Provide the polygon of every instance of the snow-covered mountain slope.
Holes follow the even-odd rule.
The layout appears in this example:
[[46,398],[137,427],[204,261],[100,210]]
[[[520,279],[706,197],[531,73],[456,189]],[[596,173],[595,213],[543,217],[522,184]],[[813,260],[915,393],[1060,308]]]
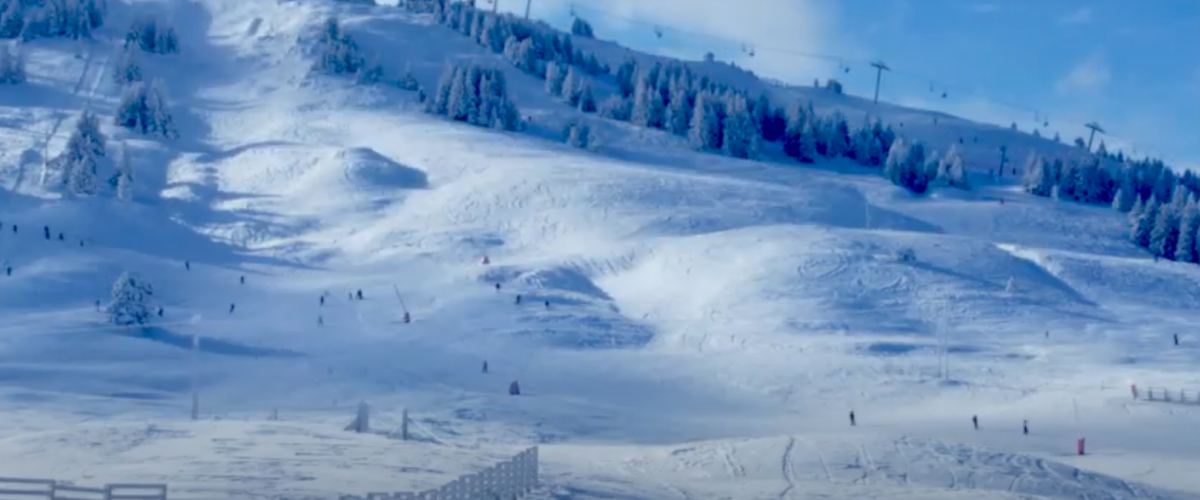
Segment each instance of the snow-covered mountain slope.
[[[0,287],[0,475],[52,477],[86,484],[122,481],[168,481],[173,498],[319,497],[427,487],[532,444],[541,444],[547,498],[1200,498],[1195,405],[1132,401],[1129,383],[1180,390],[1196,388],[1196,266],[1151,260],[1128,243],[1125,218],[1107,210],[1029,197],[1000,184],[915,198],[872,173],[836,162],[816,166],[746,161],[692,152],[675,135],[604,122],[605,146],[593,154],[548,139],[578,112],[545,94],[543,84],[456,34],[397,8],[317,1],[149,0],[111,3],[107,24],[91,42],[36,41],[26,44],[31,82],[5,92],[0,250],[11,272]],[[392,73],[409,65],[426,88],[433,88],[446,60],[479,59],[505,69],[511,98],[534,121],[526,134],[488,130],[421,113],[414,93],[310,74],[312,43],[321,21],[331,13]],[[121,91],[108,75],[126,25],[139,12],[153,12],[177,27],[182,54],[145,57],[146,74],[162,79],[181,138],[161,141],[109,126]],[[62,148],[76,115],[87,107],[99,114],[112,143],[127,141],[136,173],[135,201],[60,199],[40,182],[42,159]],[[966,134],[980,137],[979,158],[1012,139],[1007,131],[923,112],[825,96],[820,104],[925,129],[923,139],[940,148]],[[152,327],[110,327],[97,308],[122,270],[136,272],[154,287]],[[420,444],[340,432],[362,400],[372,403],[375,428],[393,428],[407,407]],[[188,421],[190,336],[203,336],[199,375],[203,413],[217,420]],[[1089,455],[1073,456],[1078,438],[1087,438]],[[512,380],[521,382],[522,396],[506,395]],[[1028,137],[1025,148],[1053,147]]]

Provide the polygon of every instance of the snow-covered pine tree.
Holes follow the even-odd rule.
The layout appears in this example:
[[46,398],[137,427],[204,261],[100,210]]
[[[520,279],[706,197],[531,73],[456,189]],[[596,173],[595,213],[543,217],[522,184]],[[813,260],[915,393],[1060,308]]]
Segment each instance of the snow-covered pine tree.
[[693,148],[699,150],[717,150],[721,149],[723,133],[721,122],[716,109],[712,101],[720,98],[708,92],[702,92],[697,95],[695,102],[695,108],[688,136],[689,145]]
[[966,190],[970,190],[972,188],[967,167],[956,145],[952,145],[942,160],[939,166],[939,172],[938,176],[942,178],[946,184],[955,187]]
[[469,72],[472,65],[465,65],[458,68],[454,73],[454,79],[451,87],[446,116],[453,120],[460,121],[466,121],[471,115],[472,98],[471,94],[470,76]]
[[665,112],[665,129],[675,135],[686,136],[690,127],[691,119],[691,114],[694,109],[694,104],[689,102],[689,91],[684,77],[681,75],[671,80],[670,99]]
[[564,131],[564,136],[565,142],[573,147],[584,149],[591,149],[590,141],[592,137],[591,127],[586,123],[582,121],[576,121],[569,124]]
[[903,138],[897,137],[889,149],[889,153],[883,165],[882,175],[894,184],[899,184],[905,169],[908,162],[908,154],[909,146]]
[[1113,210],[1124,213],[1129,212],[1134,206],[1137,195],[1136,190],[1133,185],[1132,172],[1125,168],[1120,176],[1118,187],[1113,199],[1111,206]]
[[131,84],[126,90],[119,104],[114,119],[115,124],[148,135],[154,135],[168,139],[178,138],[178,133],[166,103],[163,87],[160,81],[149,83],[143,81]]
[[487,90],[481,90],[481,106],[486,106],[486,111],[481,111],[480,116],[487,116],[488,126],[501,130],[514,131],[523,129],[523,122],[519,111],[509,97],[507,92],[508,88],[505,73],[501,68],[487,68],[484,72],[487,76]]
[[849,128],[844,114],[836,112],[828,118],[826,133],[826,151],[825,153],[828,158],[839,158],[853,155]]
[[131,47],[126,47],[122,51],[113,67],[113,78],[116,83],[123,86],[132,83],[142,81],[143,77],[141,58],[139,51]]
[[1056,185],[1059,195],[1062,199],[1075,200],[1077,195],[1077,187],[1079,179],[1078,170],[1078,163],[1074,160],[1069,160],[1061,163],[1061,169],[1058,176],[1058,181]]
[[552,96],[559,97],[563,95],[563,91],[566,75],[562,66],[557,62],[551,61],[546,64],[546,81],[545,86],[546,92]]
[[358,73],[364,63],[357,43],[341,28],[339,20],[335,17],[329,17],[324,22],[319,43],[319,51],[312,69],[321,73],[333,75],[354,74]]
[[1076,172],[1078,179],[1076,189],[1076,199],[1085,203],[1094,204],[1104,201],[1104,194],[1102,180],[1100,173],[1101,168],[1098,162],[1095,158],[1088,158],[1081,162]]
[[583,83],[581,73],[573,66],[569,66],[562,87],[562,97],[572,106],[578,106]]
[[622,97],[631,98],[636,90],[636,85],[635,78],[638,72],[638,64],[631,58],[627,58],[618,68],[615,77],[618,88]]
[[657,66],[650,70],[640,71],[637,81],[637,85],[634,94],[630,123],[645,127],[659,127],[662,123],[662,119],[665,109],[665,104],[654,80]]
[[1194,199],[1188,201],[1182,211],[1179,227],[1179,237],[1174,256],[1176,260],[1181,262],[1200,263],[1200,254],[1197,247],[1197,234],[1200,229],[1200,212]]
[[134,18],[126,32],[124,43],[127,49],[135,46],[143,51],[152,53],[156,52],[156,44],[158,40],[157,30],[158,29],[156,20],[151,17],[143,15],[139,15]]
[[1149,249],[1156,255],[1167,259],[1174,260],[1174,254],[1178,245],[1180,226],[1179,214],[1170,203],[1161,206],[1151,233]]
[[799,162],[808,164],[815,163],[818,156],[818,122],[814,120],[806,120],[797,139],[794,159],[795,157]]
[[[106,155],[107,139],[101,131],[98,118],[94,114],[85,111],[80,117],[63,151],[48,162],[48,166],[58,179],[58,183],[65,192],[84,195],[94,193],[94,176],[99,164]],[[90,174],[92,183],[88,182]],[[81,173],[75,172],[82,169]]]
[[1055,183],[1047,161],[1042,157],[1035,153],[1031,153],[1025,165],[1022,183],[1025,191],[1036,196],[1049,197]]
[[506,40],[504,51],[504,57],[514,66],[527,73],[541,77],[545,76],[544,67],[539,62],[536,50],[532,36],[520,41],[514,34]]
[[611,95],[599,104],[598,113],[601,117],[621,121],[629,121],[632,109],[632,102],[627,98],[617,95]]
[[926,169],[926,153],[923,145],[916,142],[909,144],[898,137],[889,150],[889,155],[883,172],[885,176],[895,184],[917,194],[925,193],[928,189],[929,179]]
[[135,179],[135,175],[130,154],[126,143],[122,143],[118,160],[116,166],[116,172],[113,183],[115,188],[117,199],[128,202],[133,200],[133,186]]
[[1134,202],[1128,213],[1129,222],[1132,224],[1141,216],[1145,209],[1144,203],[1140,197],[1133,195]]
[[1169,203],[1173,194],[1175,188],[1178,182],[1178,178],[1170,168],[1160,168],[1159,175],[1153,189],[1154,194],[1161,203]]
[[584,81],[580,86],[578,102],[578,107],[581,112],[590,113],[597,111],[597,106],[590,82]]
[[919,167],[923,175],[928,179],[930,184],[935,184],[938,179],[938,174],[941,168],[942,161],[940,155],[937,151],[931,151],[926,157],[923,164]]
[[471,64],[468,69],[466,80],[466,88],[467,104],[466,102],[467,115],[464,121],[471,124],[477,125],[488,126],[486,122],[487,117],[480,115],[481,105],[483,101],[481,93],[481,83],[485,72],[483,68],[477,64]]
[[124,272],[113,284],[111,290],[111,301],[106,310],[110,322],[117,325],[124,325],[145,324],[151,317],[151,309],[150,300],[152,295],[151,288],[139,278],[128,272]]
[[1185,207],[1190,197],[1191,193],[1190,189],[1181,183],[1176,185],[1173,191],[1170,204],[1178,213],[1182,213],[1183,208]]
[[735,158],[758,159],[760,148],[761,134],[756,124],[749,108],[749,104],[744,96],[740,94],[731,94],[726,101],[726,114],[723,133],[722,145],[724,154]]
[[434,98],[428,101],[427,112],[440,115],[445,115],[448,113],[449,103],[454,82],[458,72],[461,71],[461,67],[456,65],[446,64],[440,77],[438,86],[435,92]]
[[799,102],[790,105],[787,110],[786,117],[786,127],[783,135],[784,141],[784,151],[789,157],[800,159],[800,143],[802,135],[807,125],[808,117],[804,108]]
[[[906,168],[903,171],[900,185],[904,187],[914,194],[923,194],[928,190],[928,186],[930,182],[929,169],[926,165],[926,150],[923,144],[915,141],[909,148]],[[932,168],[936,169],[936,165]]]
[[1151,244],[1151,237],[1158,219],[1160,210],[1160,206],[1156,198],[1152,196],[1145,204],[1143,210],[1138,214],[1131,227],[1131,240],[1137,245],[1144,248],[1150,248]]
[[19,47],[15,48],[6,44],[0,52],[0,83],[9,84],[20,84],[27,81],[27,77],[25,59],[23,53]]

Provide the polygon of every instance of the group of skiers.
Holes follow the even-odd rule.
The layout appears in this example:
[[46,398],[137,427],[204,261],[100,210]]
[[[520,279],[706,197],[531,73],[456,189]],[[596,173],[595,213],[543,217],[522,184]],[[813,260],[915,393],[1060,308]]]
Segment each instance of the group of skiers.
[[[49,226],[44,226],[44,236],[46,240],[52,240]],[[11,276],[13,269],[11,265],[5,265],[5,271],[7,276]],[[12,226],[12,232],[15,234],[19,234],[19,226],[15,222]],[[65,241],[65,234],[59,231],[57,239],[60,241]],[[84,246],[84,240],[79,240],[79,246]],[[4,228],[2,222],[0,222],[0,229]]]

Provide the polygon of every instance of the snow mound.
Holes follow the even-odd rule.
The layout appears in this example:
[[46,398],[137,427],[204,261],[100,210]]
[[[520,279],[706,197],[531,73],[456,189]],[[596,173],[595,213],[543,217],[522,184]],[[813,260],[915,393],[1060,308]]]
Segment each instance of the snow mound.
[[428,180],[424,171],[404,165],[390,159],[370,148],[361,147],[337,151],[333,157],[343,165],[347,182],[359,189],[372,190],[422,189],[428,188]]

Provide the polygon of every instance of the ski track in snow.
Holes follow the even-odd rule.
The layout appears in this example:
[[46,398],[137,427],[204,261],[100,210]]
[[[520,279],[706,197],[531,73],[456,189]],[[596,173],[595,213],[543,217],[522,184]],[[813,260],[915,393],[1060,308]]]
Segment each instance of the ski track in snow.
[[793,468],[792,455],[796,442],[795,437],[789,437],[781,459],[781,470],[783,477],[787,484],[786,488],[780,492],[779,497],[781,500],[791,498],[791,493],[796,487],[796,482]]

